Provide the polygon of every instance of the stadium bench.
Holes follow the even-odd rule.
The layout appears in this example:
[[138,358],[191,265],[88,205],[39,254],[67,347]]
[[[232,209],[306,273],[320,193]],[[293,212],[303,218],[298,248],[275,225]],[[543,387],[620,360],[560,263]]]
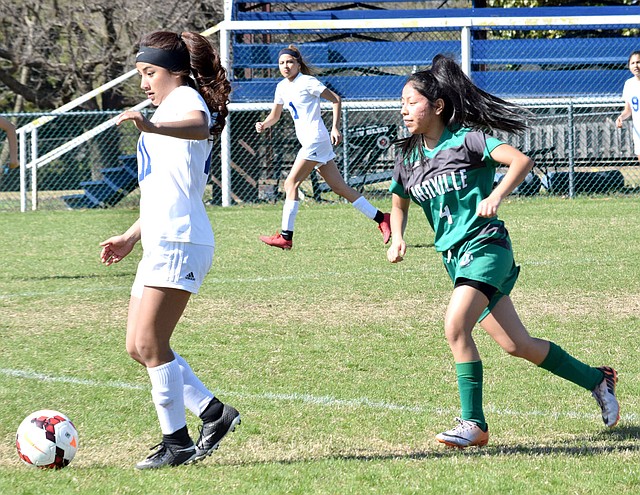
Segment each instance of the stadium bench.
[[[637,47],[637,40],[633,38],[571,38],[567,39],[472,40],[472,78],[477,85],[489,92],[508,98],[561,97],[620,95],[625,81],[630,75],[626,67],[627,55]],[[398,99],[406,76],[390,74],[392,68],[405,67],[407,76],[415,68],[427,68],[435,54],[442,53],[460,60],[460,43],[456,41],[337,41],[298,45],[308,62],[322,71],[321,78],[325,84],[346,99],[355,100],[382,99]],[[234,69],[275,69],[278,52],[285,44],[247,44],[235,43],[234,48]],[[253,78],[234,80],[233,101],[271,101],[278,79]]]
[[[493,27],[509,28],[513,27],[502,19],[540,17],[550,19],[545,29],[567,29],[567,24],[562,20],[568,17],[591,17],[596,18],[609,15],[638,15],[638,6],[579,6],[512,8],[449,8],[445,9],[425,8],[423,2],[402,2],[398,0],[347,1],[343,0],[304,0],[300,1],[286,0],[260,0],[256,2],[235,2],[233,19],[244,21],[267,20],[316,20],[339,19],[362,19],[365,11],[356,9],[366,9],[366,15],[368,19],[393,18],[463,18],[474,17],[491,18]],[[309,4],[326,4],[328,8],[309,10],[298,10],[290,4]],[[266,4],[288,4],[286,8],[265,10],[257,10]],[[560,24],[555,25],[550,21],[554,18],[560,18]],[[403,8],[395,8],[394,3],[404,3]],[[382,7],[386,3],[390,7]]]
[[[396,75],[383,69],[392,67],[407,66],[406,74],[410,73],[412,67],[422,65],[439,53],[446,53],[459,57],[460,44],[455,41],[409,41],[405,42],[387,41],[337,41],[303,44],[298,45],[305,58],[315,67],[323,71],[322,80],[328,87],[343,97],[352,100],[371,100],[398,99],[406,79],[406,75]],[[277,67],[278,52],[286,44],[244,44],[238,43],[233,46],[234,60],[234,69],[273,69]],[[236,79],[233,83],[234,89],[232,100],[237,102],[264,101],[272,101],[275,86],[280,79],[253,78],[255,79]],[[355,71],[359,75],[352,75]]]
[[84,189],[84,193],[79,194],[62,196],[63,200],[69,208],[73,209],[90,208],[101,208],[115,205],[120,201],[128,194],[138,187],[137,160],[135,155],[124,155],[119,158],[120,165],[116,167],[103,168],[101,171],[104,179],[93,181],[84,181],[79,184]]

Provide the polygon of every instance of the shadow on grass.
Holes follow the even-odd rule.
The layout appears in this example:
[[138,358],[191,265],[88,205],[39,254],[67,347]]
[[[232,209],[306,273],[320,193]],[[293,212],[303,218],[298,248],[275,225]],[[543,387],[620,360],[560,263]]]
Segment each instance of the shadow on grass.
[[[292,465],[328,461],[345,461],[368,462],[384,461],[446,459],[463,456],[467,458],[510,457],[566,456],[571,457],[599,456],[608,454],[640,452],[640,442],[636,442],[640,437],[640,426],[632,425],[624,425],[614,429],[602,431],[593,435],[577,436],[546,445],[520,444],[491,444],[482,448],[473,447],[466,449],[451,448],[435,443],[433,449],[397,452],[338,453],[301,456],[294,458],[279,458],[248,460],[227,460],[215,459],[215,455],[202,462],[180,468],[203,469],[227,466]],[[111,463],[97,462],[94,464],[75,466],[77,470],[103,468],[107,469],[115,467]]]
[[636,425],[628,424],[622,424],[624,425],[619,425],[611,429],[603,431],[599,435],[599,437],[606,438],[613,438],[617,440],[625,440],[640,439],[640,426]]
[[130,272],[96,274],[76,275],[65,275],[61,274],[42,276],[29,276],[28,278],[22,277],[8,277],[8,280],[23,280],[36,281],[59,280],[72,280],[113,278],[123,278],[121,277],[132,278],[135,274],[135,270]]
[[466,449],[452,448],[437,444],[430,450],[421,450],[402,452],[383,452],[332,454],[306,457],[302,456],[295,459],[276,459],[239,462],[235,461],[214,463],[220,465],[271,464],[294,465],[292,464],[325,461],[361,461],[365,462],[376,461],[411,460],[445,459],[460,456],[470,457],[541,456],[577,456],[581,457],[590,456],[594,457],[608,454],[640,452],[640,442],[636,442],[640,437],[640,426],[632,425],[624,425],[610,430],[606,430],[594,435],[577,436],[546,445],[520,444],[491,444],[482,448],[473,447]]

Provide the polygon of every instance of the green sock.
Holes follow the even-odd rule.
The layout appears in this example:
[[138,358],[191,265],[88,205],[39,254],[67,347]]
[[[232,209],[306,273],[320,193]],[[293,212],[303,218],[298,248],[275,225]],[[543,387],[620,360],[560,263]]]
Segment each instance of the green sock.
[[482,403],[483,368],[482,361],[471,361],[473,362],[456,363],[456,369],[459,392],[461,404],[461,419],[476,422],[485,432],[487,428],[483,411]]
[[560,347],[552,342],[550,342],[550,348],[547,356],[539,366],[540,367],[556,375],[580,386],[588,390],[593,390],[602,381],[604,374],[598,369],[590,366],[578,360],[569,354]]

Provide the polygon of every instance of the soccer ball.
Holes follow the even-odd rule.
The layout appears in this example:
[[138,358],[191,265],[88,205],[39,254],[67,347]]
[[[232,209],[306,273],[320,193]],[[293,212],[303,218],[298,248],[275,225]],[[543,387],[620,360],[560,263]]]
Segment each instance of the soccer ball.
[[44,469],[59,469],[68,465],[75,456],[78,446],[78,434],[73,424],[67,416],[55,410],[39,410],[27,416],[19,426],[16,435],[16,447],[20,458],[25,464]]

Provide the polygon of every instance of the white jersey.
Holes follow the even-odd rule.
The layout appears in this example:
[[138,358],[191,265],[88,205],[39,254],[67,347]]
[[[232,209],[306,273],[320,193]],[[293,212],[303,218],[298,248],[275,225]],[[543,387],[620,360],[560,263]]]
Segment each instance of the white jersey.
[[320,100],[320,94],[327,88],[317,78],[299,73],[292,82],[285,78],[279,82],[276,88],[274,100],[274,104],[282,104],[290,113],[293,119],[297,138],[301,145],[306,146],[319,142],[330,141],[330,136],[321,117]]
[[[143,132],[139,137],[137,149],[138,171],[138,178],[141,191],[140,208],[141,238],[143,247],[156,244],[160,241],[175,241],[214,246],[214,237],[212,228],[203,203],[203,196],[209,173],[212,142],[208,140],[190,140]],[[208,125],[211,126],[211,115],[201,95],[190,86],[180,86],[172,91],[160,104],[151,119],[152,122],[173,122],[182,120],[186,113],[196,110],[204,112],[207,117]]]
[[632,77],[625,82],[623,90],[623,99],[625,103],[628,103],[632,111],[633,137],[635,143],[640,143],[640,81],[637,77]]

